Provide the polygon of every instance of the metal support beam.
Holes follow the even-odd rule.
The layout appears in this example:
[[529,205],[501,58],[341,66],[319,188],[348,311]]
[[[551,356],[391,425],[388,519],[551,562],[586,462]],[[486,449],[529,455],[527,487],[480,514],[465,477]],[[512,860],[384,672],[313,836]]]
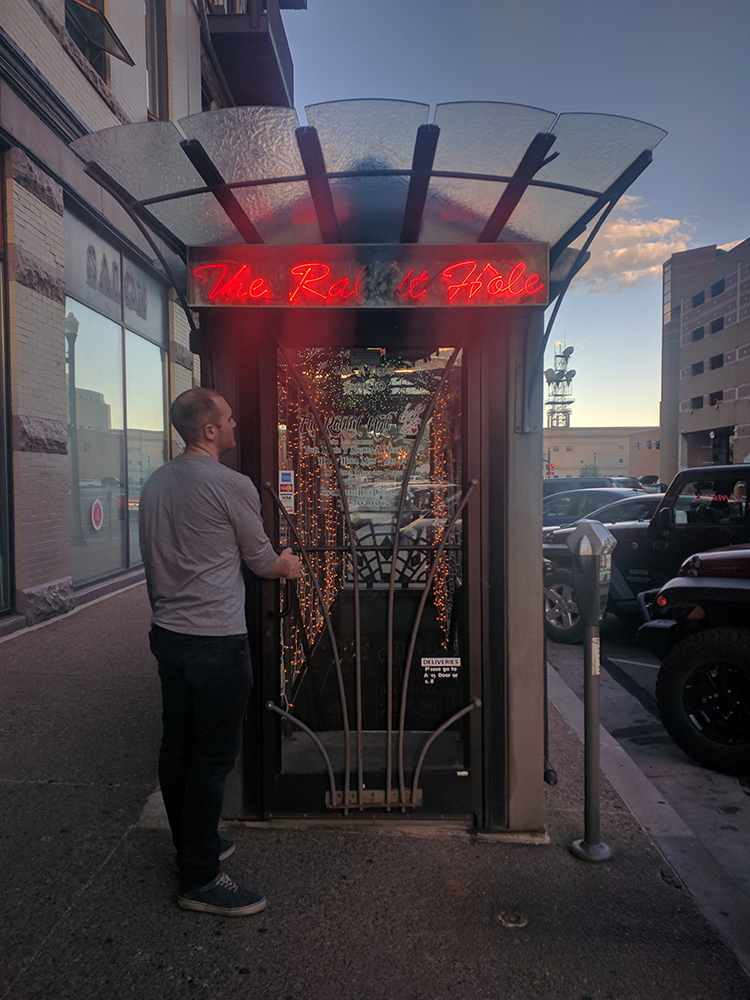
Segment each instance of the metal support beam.
[[95,161],[88,161],[85,168],[85,173],[111,194],[128,212],[133,218],[137,218],[146,226],[174,252],[185,262],[187,254],[186,245],[170,230],[138,202],[138,200]]
[[538,133],[531,142],[486,224],[477,241],[481,243],[486,242],[495,243],[536,173],[559,154],[546,155],[557,138],[551,133]]
[[419,127],[415,144],[412,165],[412,172],[407,197],[400,239],[400,243],[414,243],[418,242],[430,179],[430,172],[433,166],[440,129],[435,124],[426,124]]
[[317,130],[310,126],[300,126],[295,133],[308,180],[309,186],[319,225],[324,243],[341,243],[342,241],[337,220],[323,155]]
[[179,144],[206,184],[212,189],[212,193],[230,220],[247,244],[263,244],[263,240],[232,191],[222,186],[227,183],[198,139],[186,139]]
[[613,205],[641,174],[652,161],[653,157],[651,150],[644,150],[622,173],[584,214],[550,249],[550,269],[554,264],[569,244],[585,231],[589,223],[609,204]]

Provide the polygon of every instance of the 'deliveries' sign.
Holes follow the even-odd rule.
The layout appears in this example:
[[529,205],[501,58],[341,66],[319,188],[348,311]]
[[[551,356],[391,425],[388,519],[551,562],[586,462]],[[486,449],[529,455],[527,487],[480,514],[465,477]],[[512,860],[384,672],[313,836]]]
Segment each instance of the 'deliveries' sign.
[[209,247],[190,248],[188,257],[189,305],[198,308],[211,306],[349,308],[547,306],[549,299],[548,244],[394,245],[360,245]]

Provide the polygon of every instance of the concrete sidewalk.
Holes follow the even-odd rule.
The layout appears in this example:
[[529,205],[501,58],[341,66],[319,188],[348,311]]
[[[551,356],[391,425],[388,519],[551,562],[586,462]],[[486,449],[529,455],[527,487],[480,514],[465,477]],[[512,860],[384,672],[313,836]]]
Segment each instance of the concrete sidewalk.
[[513,1000],[641,1000],[748,1000],[750,980],[688,891],[609,782],[602,786],[602,838],[615,849],[612,862],[588,865],[570,856],[568,844],[583,833],[583,753],[580,739],[553,705],[550,710],[550,755],[561,781],[546,791],[549,844],[535,845],[474,836],[458,828],[339,832],[309,828],[262,829],[237,822],[227,826],[238,847],[226,871],[269,895],[268,909],[259,916],[232,920],[178,910],[169,837],[155,809],[143,809],[154,792],[160,709],[156,672],[146,641],[148,610],[144,586],[138,586],[44,626],[0,640],[0,849],[2,860],[0,995],[15,1000],[216,997],[308,1000],[483,997]]

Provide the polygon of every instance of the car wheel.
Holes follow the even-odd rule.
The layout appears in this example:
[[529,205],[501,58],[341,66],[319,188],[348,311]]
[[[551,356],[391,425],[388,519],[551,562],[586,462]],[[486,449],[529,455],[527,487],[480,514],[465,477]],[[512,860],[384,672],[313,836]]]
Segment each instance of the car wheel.
[[581,642],[584,635],[585,627],[578,610],[572,572],[566,569],[556,569],[545,578],[545,597],[544,626],[547,637],[557,642],[571,644]]
[[730,628],[711,628],[688,637],[677,644],[666,657],[657,677],[656,694],[663,725],[679,747],[702,766],[728,774],[750,775],[750,631]]

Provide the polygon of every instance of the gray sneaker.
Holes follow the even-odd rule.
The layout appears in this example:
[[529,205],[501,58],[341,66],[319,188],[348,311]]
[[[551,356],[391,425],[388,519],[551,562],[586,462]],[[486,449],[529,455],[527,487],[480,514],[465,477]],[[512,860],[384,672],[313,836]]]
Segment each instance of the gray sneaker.
[[187,890],[178,894],[177,901],[181,908],[212,913],[224,916],[243,916],[257,913],[265,909],[267,904],[266,898],[260,894],[243,888],[225,874],[220,874],[215,881],[197,889]]

